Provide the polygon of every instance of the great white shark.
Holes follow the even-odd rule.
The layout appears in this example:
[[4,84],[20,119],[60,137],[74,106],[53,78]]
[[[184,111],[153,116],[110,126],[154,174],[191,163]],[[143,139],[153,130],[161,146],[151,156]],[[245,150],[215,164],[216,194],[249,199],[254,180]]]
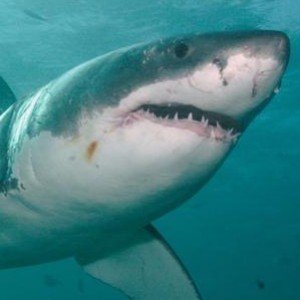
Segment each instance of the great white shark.
[[141,300],[165,299],[192,300],[201,298],[196,285],[172,249],[153,226],[151,222],[188,200],[210,179],[233,148],[248,125],[277,92],[289,59],[289,39],[284,33],[275,31],[248,31],[184,35],[127,47],[96,58],[76,67],[43,87],[28,97],[18,101],[3,79],[0,85],[0,154],[0,269],[12,268],[44,263],[73,256],[88,274],[124,292],[129,298]]

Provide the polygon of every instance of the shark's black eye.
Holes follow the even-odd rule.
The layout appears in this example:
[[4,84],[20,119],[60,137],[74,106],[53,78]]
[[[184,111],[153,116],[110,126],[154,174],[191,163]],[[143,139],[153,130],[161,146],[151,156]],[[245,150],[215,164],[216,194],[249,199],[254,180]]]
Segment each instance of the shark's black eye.
[[175,56],[180,59],[183,59],[188,54],[189,48],[185,43],[181,42],[182,43],[177,44],[174,49]]

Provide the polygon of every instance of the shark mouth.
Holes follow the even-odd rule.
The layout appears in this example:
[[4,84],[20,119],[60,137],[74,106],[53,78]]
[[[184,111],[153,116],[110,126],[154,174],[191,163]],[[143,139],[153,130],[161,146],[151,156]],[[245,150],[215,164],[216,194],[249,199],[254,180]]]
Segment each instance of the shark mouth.
[[153,122],[166,126],[189,130],[194,132],[200,136],[224,142],[235,142],[242,131],[242,126],[234,119],[228,116],[219,113],[203,110],[191,105],[184,105],[176,103],[158,104],[144,104],[133,110],[125,123],[131,123],[131,121],[145,118]]

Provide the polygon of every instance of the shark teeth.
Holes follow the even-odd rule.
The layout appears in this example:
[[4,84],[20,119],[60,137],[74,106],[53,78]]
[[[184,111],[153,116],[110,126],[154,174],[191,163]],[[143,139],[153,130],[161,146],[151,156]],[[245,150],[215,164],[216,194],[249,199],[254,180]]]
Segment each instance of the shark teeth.
[[209,123],[208,119],[206,119],[203,115],[200,122],[202,125],[202,126],[207,127],[208,127],[208,123]]
[[172,104],[168,103],[164,105],[148,104],[142,105],[135,110],[131,111],[130,115],[135,115],[137,119],[147,119],[156,123],[160,123],[162,125],[170,127],[175,127],[183,129],[188,129],[195,132],[199,135],[213,140],[227,142],[235,142],[238,138],[240,134],[239,124],[233,119],[227,116],[214,112],[205,111],[190,105]]
[[200,121],[195,121],[191,112],[186,119],[179,119],[177,112],[172,118],[168,114],[164,117],[158,117],[151,113],[141,110],[140,110],[130,114],[136,116],[131,119],[138,120],[147,119],[156,123],[166,126],[173,127],[177,127],[183,129],[189,129],[195,132],[199,135],[207,138],[212,140],[219,141],[227,143],[235,143],[240,135],[240,133],[235,133],[233,128],[228,129],[224,129],[218,121],[215,125],[210,125],[208,120],[203,116]]
[[210,133],[210,137],[214,139],[216,139],[216,133],[214,129],[212,129]]

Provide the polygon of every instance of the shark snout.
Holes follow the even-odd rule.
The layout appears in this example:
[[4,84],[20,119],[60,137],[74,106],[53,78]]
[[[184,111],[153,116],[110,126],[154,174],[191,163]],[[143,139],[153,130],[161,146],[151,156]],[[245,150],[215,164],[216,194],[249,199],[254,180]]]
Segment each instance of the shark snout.
[[269,56],[277,60],[277,62],[285,68],[287,66],[290,54],[290,42],[288,37],[285,33],[278,31],[260,31],[253,34],[253,38],[254,54],[256,49],[259,54],[264,56]]
[[277,32],[277,34],[274,34],[277,41],[277,43],[275,47],[276,51],[277,59],[286,67],[288,63],[290,55],[290,43],[289,39],[287,35],[281,32]]
[[288,64],[290,53],[290,42],[288,37],[285,33],[278,31],[254,31],[252,34],[250,33],[249,37],[242,43],[245,49],[248,47],[250,56],[251,56],[263,59],[269,58],[274,60],[279,67],[282,67],[283,72]]
[[[240,49],[243,49],[240,54],[250,60],[246,64],[252,71],[249,82],[251,93],[251,97],[243,96],[244,102],[243,109],[237,111],[236,116],[243,124],[245,128],[256,114],[261,111],[275,94],[277,94],[280,88],[282,77],[288,64],[290,55],[290,42],[288,37],[285,33],[278,31],[255,31],[249,33],[249,35],[246,34],[244,38],[241,38]],[[233,50],[233,58],[238,53]],[[245,85],[245,89],[247,92],[247,85]],[[229,54],[229,62],[231,56]],[[243,93],[241,90],[241,97]],[[242,74],[238,75],[242,77]]]
[[[201,35],[196,36],[193,40],[194,50],[191,54],[197,61],[195,71],[190,73],[188,81],[193,91],[196,96],[193,104],[207,111],[213,111],[224,114],[240,121],[251,119],[268,101],[274,94],[278,92],[281,80],[289,60],[290,52],[290,44],[288,36],[284,33],[279,31],[261,30],[255,30],[253,31],[227,32],[211,34]],[[178,50],[179,54],[183,53],[186,47],[181,46]]]

